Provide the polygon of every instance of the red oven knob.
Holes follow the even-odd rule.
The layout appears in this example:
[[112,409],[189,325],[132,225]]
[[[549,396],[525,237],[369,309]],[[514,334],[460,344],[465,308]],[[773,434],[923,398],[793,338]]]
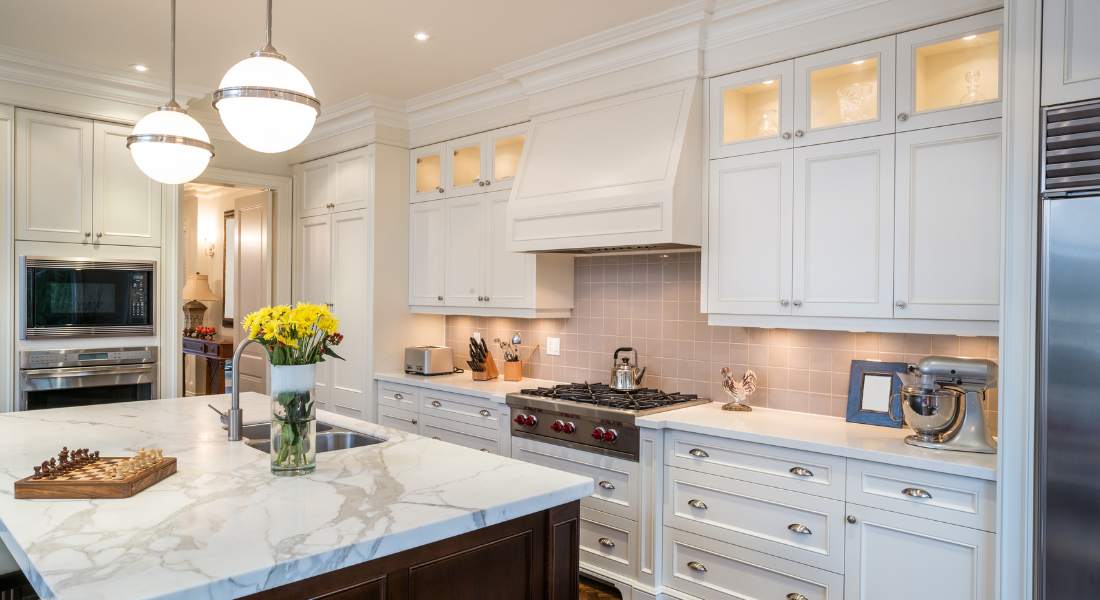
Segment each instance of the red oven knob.
[[591,434],[592,438],[598,441],[602,441],[605,435],[605,431],[603,427],[596,427]]
[[562,432],[565,426],[562,420],[557,420],[551,425],[551,429],[556,432]]
[[576,431],[576,427],[574,423],[570,422],[563,423],[562,429],[565,433],[570,434],[574,433]]
[[525,415],[525,425],[529,427],[534,427],[537,423],[537,418],[532,415]]
[[526,424],[526,415],[522,414],[517,414],[517,415],[514,419],[515,423],[522,426]]
[[608,442],[614,442],[617,440],[618,434],[616,430],[612,429],[607,429],[602,436],[603,441]]

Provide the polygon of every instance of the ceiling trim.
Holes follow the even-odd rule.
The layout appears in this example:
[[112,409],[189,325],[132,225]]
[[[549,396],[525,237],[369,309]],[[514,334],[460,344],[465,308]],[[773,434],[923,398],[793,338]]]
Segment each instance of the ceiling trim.
[[759,0],[718,0],[708,27],[705,49],[709,50],[731,43],[805,25],[824,17],[836,16],[887,2],[888,0]]

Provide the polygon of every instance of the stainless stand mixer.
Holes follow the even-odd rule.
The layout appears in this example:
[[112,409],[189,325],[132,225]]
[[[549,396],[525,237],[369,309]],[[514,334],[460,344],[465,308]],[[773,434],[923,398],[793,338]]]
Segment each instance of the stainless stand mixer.
[[902,377],[901,403],[906,421],[915,433],[904,439],[908,444],[925,448],[982,453],[996,453],[996,441],[987,434],[983,410],[983,400],[996,392],[998,366],[990,360],[934,356],[929,356],[909,368],[910,373]]

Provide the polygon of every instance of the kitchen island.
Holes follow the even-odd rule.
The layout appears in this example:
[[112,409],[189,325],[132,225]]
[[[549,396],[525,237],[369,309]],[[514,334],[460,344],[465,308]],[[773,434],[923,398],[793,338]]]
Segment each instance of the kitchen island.
[[[427,598],[444,588],[450,598],[556,597],[556,593],[576,593],[578,500],[592,492],[591,479],[449,444],[321,411],[318,420],[385,440],[368,446],[318,454],[316,473],[298,478],[276,478],[269,473],[268,455],[241,442],[229,443],[216,415],[206,405],[225,406],[226,396],[209,396],[5,414],[0,416],[0,536],[41,598],[161,598],[308,597]],[[158,447],[178,459],[178,473],[131,498],[119,500],[15,500],[12,485],[62,446],[98,449],[105,456],[129,456],[141,448]],[[262,420],[270,411],[267,397],[244,393],[241,402],[247,423]],[[480,584],[479,596],[467,589]]]

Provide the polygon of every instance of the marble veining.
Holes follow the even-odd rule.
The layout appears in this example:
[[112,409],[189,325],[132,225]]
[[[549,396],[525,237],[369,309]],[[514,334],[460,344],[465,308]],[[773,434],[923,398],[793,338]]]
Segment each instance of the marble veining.
[[[269,473],[268,456],[241,443],[228,443],[216,415],[205,405],[226,403],[224,396],[164,400],[0,415],[0,536],[42,599],[221,598],[245,595],[429,543],[582,498],[592,492],[592,479],[461,447],[323,411],[318,419],[387,440],[383,444],[319,454],[317,472],[301,478],[275,478]],[[178,473],[132,498],[121,500],[14,500],[12,482],[29,474],[32,466],[64,446],[97,448],[105,455],[128,455],[143,447],[160,447],[179,460]],[[246,394],[241,396],[246,418],[268,413],[268,400],[262,395]]]

